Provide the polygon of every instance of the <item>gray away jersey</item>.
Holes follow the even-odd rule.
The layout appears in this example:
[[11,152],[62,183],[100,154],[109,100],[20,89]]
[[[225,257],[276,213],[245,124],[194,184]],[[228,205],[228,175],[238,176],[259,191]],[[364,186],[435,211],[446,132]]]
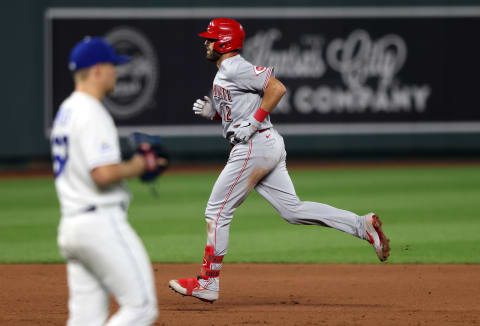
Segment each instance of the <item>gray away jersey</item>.
[[[270,77],[274,72],[273,67],[254,66],[240,55],[236,55],[223,61],[214,79],[212,94],[215,109],[222,118],[223,134],[225,139],[229,131],[234,131],[239,124],[254,114],[261,104],[263,93],[269,81]],[[261,124],[260,129],[271,128],[272,126],[269,115]]]

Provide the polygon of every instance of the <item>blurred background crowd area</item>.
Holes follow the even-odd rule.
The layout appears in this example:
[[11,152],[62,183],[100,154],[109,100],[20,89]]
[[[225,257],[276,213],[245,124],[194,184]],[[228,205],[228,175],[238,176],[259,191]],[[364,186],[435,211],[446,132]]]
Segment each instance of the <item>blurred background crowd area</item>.
[[274,66],[276,77],[286,85],[288,93],[270,119],[284,137],[290,160],[323,162],[352,161],[477,161],[480,157],[480,104],[477,79],[480,73],[480,46],[473,32],[480,29],[480,3],[476,1],[382,1],[378,0],[284,1],[126,1],[114,0],[80,1],[18,0],[0,2],[3,77],[0,81],[2,92],[0,128],[0,171],[48,170],[50,165],[49,134],[53,119],[62,101],[72,90],[73,84],[67,66],[68,53],[73,45],[87,35],[105,37],[120,53],[132,56],[132,62],[118,70],[118,88],[104,101],[119,127],[122,145],[132,131],[139,131],[161,135],[171,154],[172,163],[224,163],[230,147],[222,137],[219,123],[197,119],[191,112],[192,102],[210,93],[217,67],[204,59],[203,41],[197,36],[215,16],[236,18],[246,29],[246,39],[242,55],[256,65]]

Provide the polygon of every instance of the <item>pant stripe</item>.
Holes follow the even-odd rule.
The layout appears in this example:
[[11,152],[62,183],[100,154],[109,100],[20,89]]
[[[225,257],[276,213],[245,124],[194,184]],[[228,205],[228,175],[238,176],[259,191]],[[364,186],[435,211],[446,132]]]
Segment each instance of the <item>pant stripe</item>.
[[214,251],[216,248],[216,233],[219,219],[223,210],[223,209],[240,178],[245,170],[251,154],[252,150],[252,146],[253,144],[252,139],[250,139],[249,144],[249,151],[242,168],[239,174],[230,188],[228,193],[217,215],[215,228],[214,243]]

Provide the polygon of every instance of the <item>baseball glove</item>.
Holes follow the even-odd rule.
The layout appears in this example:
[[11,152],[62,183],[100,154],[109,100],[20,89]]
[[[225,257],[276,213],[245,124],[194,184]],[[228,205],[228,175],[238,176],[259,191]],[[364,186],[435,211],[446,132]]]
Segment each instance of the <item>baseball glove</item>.
[[[129,138],[130,146],[138,153],[144,156],[146,161],[146,172],[140,176],[140,179],[145,182],[150,182],[154,180],[168,168],[168,160],[169,156],[167,151],[163,145],[161,137],[157,135],[150,135],[138,132],[133,132]],[[163,158],[164,164],[160,165],[158,158]]]

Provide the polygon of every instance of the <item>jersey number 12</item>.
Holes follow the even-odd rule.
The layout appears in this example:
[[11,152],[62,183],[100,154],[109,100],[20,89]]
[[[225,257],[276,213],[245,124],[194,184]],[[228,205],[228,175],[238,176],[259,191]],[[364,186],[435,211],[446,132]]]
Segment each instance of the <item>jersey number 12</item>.
[[223,110],[224,114],[224,121],[229,122],[231,122],[232,121],[231,116],[231,108],[227,105],[225,105],[225,109]]

